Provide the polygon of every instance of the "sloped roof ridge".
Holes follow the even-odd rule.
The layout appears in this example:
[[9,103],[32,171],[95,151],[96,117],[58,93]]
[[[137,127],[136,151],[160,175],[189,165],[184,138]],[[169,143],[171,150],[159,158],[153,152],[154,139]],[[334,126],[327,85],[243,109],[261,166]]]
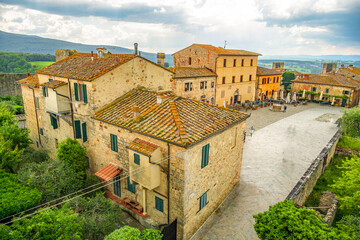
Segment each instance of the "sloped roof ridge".
[[181,139],[182,144],[187,144],[188,142],[188,137],[185,129],[180,117],[180,115],[177,109],[176,102],[175,104],[176,99],[174,100],[169,100],[168,103],[170,107],[172,116],[173,116],[176,126],[178,127],[179,135]]

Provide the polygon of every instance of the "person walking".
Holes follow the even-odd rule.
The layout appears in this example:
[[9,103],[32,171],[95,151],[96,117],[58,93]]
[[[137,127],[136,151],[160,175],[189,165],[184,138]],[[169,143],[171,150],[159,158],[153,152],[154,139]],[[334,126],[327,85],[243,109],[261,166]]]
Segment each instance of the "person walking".
[[286,112],[287,108],[286,104],[285,106],[284,104],[284,114]]

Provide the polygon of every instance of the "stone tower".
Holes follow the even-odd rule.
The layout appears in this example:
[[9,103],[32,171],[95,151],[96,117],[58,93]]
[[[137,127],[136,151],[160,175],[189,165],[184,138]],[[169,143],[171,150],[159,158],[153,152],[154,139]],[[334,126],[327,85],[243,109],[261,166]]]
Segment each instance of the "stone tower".
[[323,69],[322,73],[324,74],[334,72],[336,71],[337,63],[324,63],[323,65]]

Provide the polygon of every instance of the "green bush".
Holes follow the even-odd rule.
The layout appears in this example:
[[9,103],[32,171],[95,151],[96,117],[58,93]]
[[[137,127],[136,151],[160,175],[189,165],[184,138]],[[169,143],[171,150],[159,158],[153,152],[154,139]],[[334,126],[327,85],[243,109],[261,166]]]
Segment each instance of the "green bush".
[[86,148],[82,147],[77,140],[76,140],[68,138],[67,139],[59,143],[59,147],[56,154],[57,159],[61,160],[63,162],[69,166],[77,172],[82,174],[85,178],[86,174],[86,171],[88,167],[88,161],[86,155]]
[[104,238],[104,240],[140,240],[141,232],[139,229],[133,228],[129,226],[125,226],[121,228],[116,230]]
[[342,136],[339,140],[338,144],[336,145],[342,148],[349,149],[353,150],[360,151],[360,138],[355,138],[347,136]]
[[352,239],[357,240],[355,239],[360,240],[360,217],[357,217],[349,215],[350,216],[346,216],[340,220],[337,224],[337,227],[342,230],[340,231],[346,232],[350,235]]
[[344,110],[343,113],[344,113],[341,119],[341,124],[343,133],[348,136],[353,137],[359,137],[360,135],[360,109],[356,108],[352,108],[351,110]]
[[43,195],[43,203],[66,195],[74,192],[81,189],[84,185],[83,176],[75,171],[71,168],[61,162],[55,161],[47,161],[40,163],[31,163],[25,164],[21,168],[18,173],[18,180],[22,183],[32,188],[37,188]]
[[41,200],[42,196],[41,192],[36,189],[29,188],[17,182],[17,176],[14,174],[6,173],[0,170],[0,219],[33,207],[38,204]]

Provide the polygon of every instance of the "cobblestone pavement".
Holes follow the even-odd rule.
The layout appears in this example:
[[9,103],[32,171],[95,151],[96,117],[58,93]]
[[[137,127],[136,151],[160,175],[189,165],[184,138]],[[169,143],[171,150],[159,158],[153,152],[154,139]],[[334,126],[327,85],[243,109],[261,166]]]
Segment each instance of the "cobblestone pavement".
[[[290,116],[261,128],[257,124],[258,130],[256,130],[252,137],[248,136],[245,143],[240,182],[229,196],[205,223],[193,237],[192,240],[202,239],[207,240],[233,239],[246,240],[258,239],[253,227],[254,221],[252,215],[267,210],[269,206],[285,199],[302,175],[336,132],[337,127],[334,121],[341,113],[339,108],[311,105],[304,111],[291,115],[292,106],[288,108]],[[269,116],[257,116],[253,121],[254,125],[262,119],[269,119]],[[325,121],[321,119],[328,119],[333,121]]]

